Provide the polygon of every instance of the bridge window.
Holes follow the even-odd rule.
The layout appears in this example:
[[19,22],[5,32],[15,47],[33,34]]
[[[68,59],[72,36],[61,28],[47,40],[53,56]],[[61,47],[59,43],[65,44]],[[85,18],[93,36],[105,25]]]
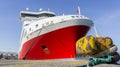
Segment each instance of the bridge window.
[[22,14],[21,13],[22,17],[27,17],[25,16],[30,17],[40,17],[38,15],[32,14]]

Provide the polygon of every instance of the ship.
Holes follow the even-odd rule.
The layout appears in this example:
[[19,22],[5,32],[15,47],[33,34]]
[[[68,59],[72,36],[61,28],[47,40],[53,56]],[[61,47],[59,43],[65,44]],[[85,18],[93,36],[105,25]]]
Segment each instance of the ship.
[[93,26],[93,21],[87,17],[83,15],[77,14],[61,15],[57,16],[54,12],[47,10],[49,11],[44,11],[42,10],[37,12],[29,11],[21,11],[20,14],[20,19],[22,23],[23,21],[22,31],[20,41],[20,50],[19,54],[18,59],[29,60],[37,60],[54,59],[71,59],[76,57],[76,41],[80,38],[86,35],[89,30],[90,30],[91,26]]

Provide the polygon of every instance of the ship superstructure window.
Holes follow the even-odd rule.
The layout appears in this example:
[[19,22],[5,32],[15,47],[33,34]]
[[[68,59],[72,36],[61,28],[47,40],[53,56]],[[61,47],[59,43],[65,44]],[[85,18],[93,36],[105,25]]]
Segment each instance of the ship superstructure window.
[[55,13],[47,11],[33,12],[25,11],[21,11],[20,18],[21,21],[27,21],[31,22],[40,20],[41,19],[49,18],[50,17],[54,17],[55,15]]
[[36,24],[36,29],[38,26],[38,24]]
[[43,14],[39,14],[39,17],[51,17],[55,16],[55,15],[44,13]]
[[30,24],[25,24],[25,26],[28,26]]
[[43,13],[41,14],[21,14],[22,17],[37,17],[35,18],[44,17],[52,17],[56,15],[52,14]]
[[79,19],[79,16],[75,16],[78,17]]
[[75,18],[75,16],[70,16],[73,18]]
[[23,18],[24,17],[38,17],[38,15],[32,14],[21,14]]
[[31,31],[31,28],[29,28],[29,31]]

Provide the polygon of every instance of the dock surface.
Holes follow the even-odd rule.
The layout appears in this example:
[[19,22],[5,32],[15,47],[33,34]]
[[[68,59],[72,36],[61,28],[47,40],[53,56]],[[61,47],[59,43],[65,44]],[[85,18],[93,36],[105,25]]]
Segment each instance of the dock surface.
[[[75,67],[81,65],[87,64],[89,61],[87,60],[0,60],[0,67]],[[116,64],[101,64],[93,66],[94,67],[120,67],[120,65]]]
[[75,67],[77,65],[83,65],[88,63],[88,60],[0,60],[0,67]]

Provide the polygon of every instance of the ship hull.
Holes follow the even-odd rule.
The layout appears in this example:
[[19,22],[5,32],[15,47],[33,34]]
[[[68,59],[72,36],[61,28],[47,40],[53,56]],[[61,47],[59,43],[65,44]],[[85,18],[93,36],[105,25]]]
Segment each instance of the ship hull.
[[76,54],[75,48],[76,42],[78,39],[84,36],[85,36],[88,31],[90,27],[89,26],[81,25],[73,25],[75,26],[70,26],[62,28],[46,33],[33,38],[25,42],[22,47],[21,51],[18,58],[21,59],[35,60],[48,59],[56,59],[71,58],[75,58]]

